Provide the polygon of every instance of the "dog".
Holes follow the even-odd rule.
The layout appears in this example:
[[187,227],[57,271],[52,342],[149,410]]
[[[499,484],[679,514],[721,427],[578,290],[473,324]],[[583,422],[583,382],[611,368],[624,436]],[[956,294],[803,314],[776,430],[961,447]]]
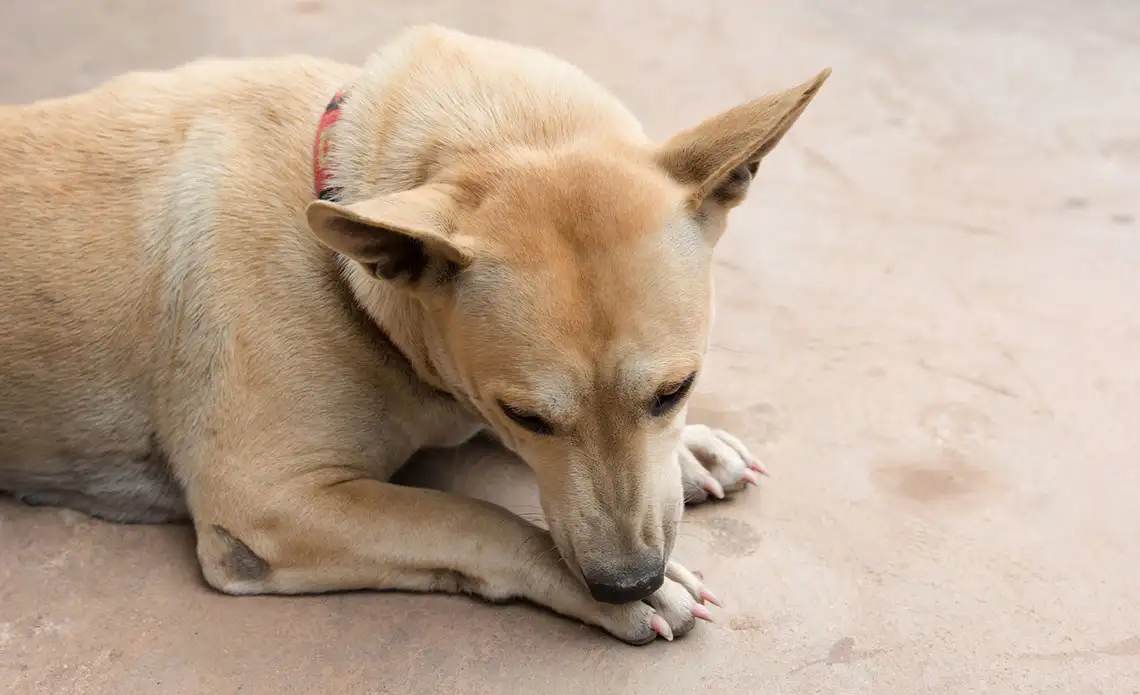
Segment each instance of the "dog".
[[[364,589],[467,593],[491,601],[526,600],[597,627],[632,645],[684,635],[716,600],[696,575],[670,558],[685,504],[730,494],[758,481],[763,465],[732,434],[686,422],[686,404],[707,352],[713,311],[712,254],[731,210],[743,201],[759,164],[795,123],[830,73],[734,108],[657,144],[614,96],[569,63],[540,51],[432,25],[405,29],[360,68],[308,57],[255,60],[200,60],[169,71],[129,73],[83,94],[0,108],[0,308],[0,489],[30,504],[64,506],[116,523],[192,522],[203,579],[226,594],[292,594]],[[457,445],[487,432],[534,469],[548,530],[473,498],[387,482],[418,450]]]

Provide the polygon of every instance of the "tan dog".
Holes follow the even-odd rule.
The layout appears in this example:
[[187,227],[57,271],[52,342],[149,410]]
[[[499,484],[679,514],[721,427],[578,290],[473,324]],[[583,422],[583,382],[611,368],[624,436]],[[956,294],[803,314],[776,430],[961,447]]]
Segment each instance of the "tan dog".
[[[737,439],[704,426],[685,426],[685,402],[706,353],[712,309],[711,256],[730,209],[741,202],[759,162],[792,126],[827,76],[738,107],[656,146],[622,104],[576,69],[543,53],[430,26],[406,31],[362,69],[309,58],[199,62],[170,72],[130,74],[76,97],[0,109],[0,311],[0,488],[33,503],[66,505],[105,519],[137,523],[192,518],[202,572],[212,586],[231,594],[322,592],[368,588],[471,593],[495,601],[521,597],[603,628],[631,644],[685,633],[712,597],[692,574],[669,559],[684,505],[754,483],[761,466]],[[385,483],[418,449],[459,444],[487,428],[536,471],[549,533],[491,505],[468,498]]]

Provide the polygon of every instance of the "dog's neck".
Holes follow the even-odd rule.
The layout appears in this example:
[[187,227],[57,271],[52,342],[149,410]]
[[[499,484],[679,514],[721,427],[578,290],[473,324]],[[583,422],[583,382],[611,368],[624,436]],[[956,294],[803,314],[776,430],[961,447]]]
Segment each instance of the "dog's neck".
[[[436,335],[421,303],[372,276],[361,265],[340,257],[340,271],[357,303],[380,328],[392,344],[407,360],[420,379],[431,387],[449,394],[465,403],[469,400],[465,394],[451,385],[455,382],[451,361],[446,355],[441,337]],[[350,93],[349,88],[341,88],[330,100],[318,124],[313,151],[314,193],[318,199],[346,203],[344,182],[348,177],[345,172],[357,171],[359,165],[351,160],[346,151],[334,143],[344,135],[336,127],[344,115],[344,106]]]
[[392,344],[407,360],[419,379],[432,388],[450,395],[466,405],[471,401],[465,392],[456,386],[455,371],[441,336],[437,335],[422,305],[382,281],[378,280],[360,265],[342,258],[341,273],[358,305],[383,332]]

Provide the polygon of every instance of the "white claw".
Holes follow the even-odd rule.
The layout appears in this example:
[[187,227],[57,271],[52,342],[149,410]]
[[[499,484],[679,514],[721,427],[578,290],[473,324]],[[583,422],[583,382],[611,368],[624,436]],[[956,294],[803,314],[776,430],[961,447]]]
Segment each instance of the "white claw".
[[722,485],[714,477],[707,476],[703,484],[703,488],[710,494],[718,499],[724,499],[725,495],[725,492]]
[[694,617],[709,622],[714,622],[712,615],[708,608],[700,604],[692,606],[691,611]]
[[699,602],[704,602],[704,595],[710,593],[704,586],[701,580],[692,572],[677,562],[669,561],[666,567],[666,576],[671,580],[676,582],[686,589],[693,599]]
[[668,623],[660,614],[654,613],[650,618],[649,623],[651,628],[657,633],[668,641],[672,641],[674,637],[672,630]]
[[723,607],[719,599],[708,589],[701,589],[700,601],[710,603],[719,607]]

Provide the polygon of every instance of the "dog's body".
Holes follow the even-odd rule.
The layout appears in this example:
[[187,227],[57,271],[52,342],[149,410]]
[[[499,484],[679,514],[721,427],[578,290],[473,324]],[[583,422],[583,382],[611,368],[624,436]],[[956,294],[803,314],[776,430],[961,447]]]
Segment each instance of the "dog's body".
[[[0,488],[31,502],[64,505],[116,521],[194,520],[202,571],[211,585],[229,593],[295,593],[367,588],[471,592],[489,599],[527,598],[637,643],[688,631],[709,594],[691,574],[668,559],[685,495],[695,502],[754,481],[759,465],[737,440],[704,427],[684,427],[684,400],[706,347],[711,300],[708,258],[729,209],[741,199],[757,163],[790,127],[825,78],[724,114],[658,148],[617,101],[574,68],[539,52],[429,27],[407,31],[362,69],[308,58],[196,63],[170,72],[128,74],[84,95],[0,109],[0,180],[5,191],[0,226]],[[487,429],[536,469],[551,533],[475,500],[385,483],[418,449],[458,444]],[[315,203],[313,146],[327,102],[347,87],[341,118],[328,127],[330,195]]]

